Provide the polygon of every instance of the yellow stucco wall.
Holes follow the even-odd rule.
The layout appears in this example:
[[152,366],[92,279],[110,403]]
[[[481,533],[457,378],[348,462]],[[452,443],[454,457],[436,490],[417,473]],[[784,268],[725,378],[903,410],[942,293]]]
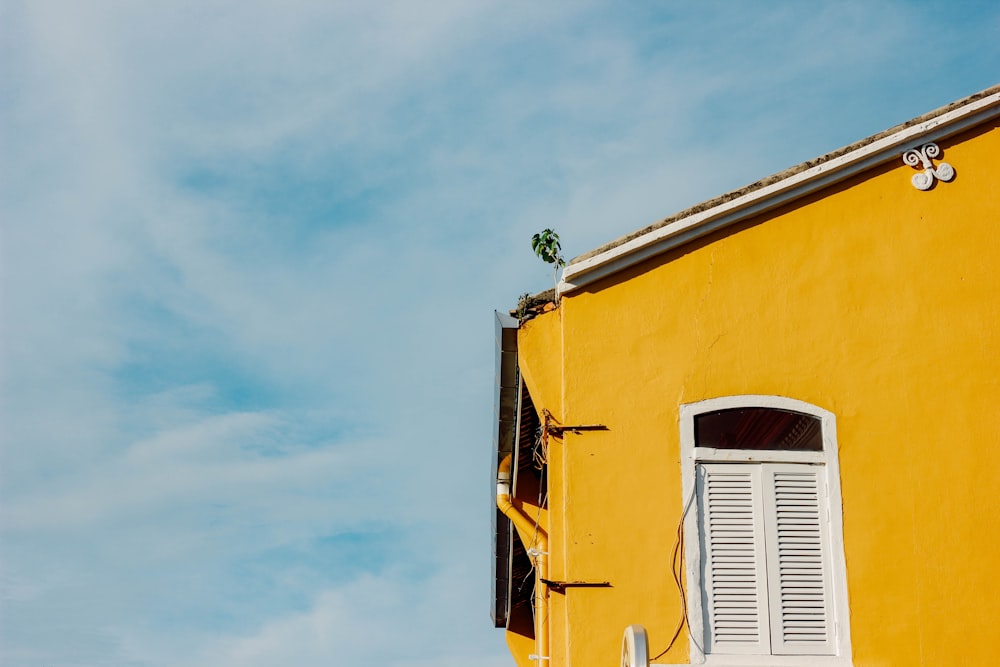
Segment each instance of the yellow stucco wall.
[[[854,666],[994,665],[1000,617],[1000,466],[996,459],[1000,385],[1000,130],[994,122],[939,144],[958,175],[925,193],[909,184],[913,170],[899,163],[883,166],[775,213],[753,219],[564,297],[560,308],[523,325],[519,337],[521,366],[535,402],[569,423],[603,423],[609,431],[567,435],[550,448],[550,565],[553,579],[611,581],[612,588],[572,589],[550,597],[552,667],[615,665],[625,625],[639,622],[648,628],[652,655],[665,649],[682,610],[668,564],[681,510],[678,410],[681,404],[724,395],[771,394],[803,400],[834,412],[837,421]],[[659,663],[688,662],[686,631]]]

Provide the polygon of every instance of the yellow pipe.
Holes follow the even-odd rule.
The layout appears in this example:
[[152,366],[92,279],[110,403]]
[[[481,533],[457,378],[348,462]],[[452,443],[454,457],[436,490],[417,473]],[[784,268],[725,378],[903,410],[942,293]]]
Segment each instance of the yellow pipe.
[[512,502],[510,487],[512,455],[507,455],[498,465],[497,486],[497,506],[501,512],[511,520],[517,530],[534,566],[536,576],[534,589],[535,599],[534,610],[536,657],[539,667],[548,667],[542,661],[549,659],[548,589],[543,580],[548,579],[548,543],[547,532]]

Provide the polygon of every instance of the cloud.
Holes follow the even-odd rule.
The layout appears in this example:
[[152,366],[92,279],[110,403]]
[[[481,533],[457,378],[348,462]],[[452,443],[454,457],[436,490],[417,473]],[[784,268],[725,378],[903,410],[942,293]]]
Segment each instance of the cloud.
[[[5,510],[5,525],[11,531],[84,530],[93,528],[95,522],[109,523],[168,512],[182,512],[186,506],[241,505],[266,515],[292,511],[287,502],[271,507],[272,494],[297,485],[310,488],[321,482],[346,487],[345,479],[370,474],[374,461],[359,462],[365,446],[304,446],[312,443],[286,443],[274,417],[254,412],[216,415],[160,432],[132,445],[123,452],[92,461],[88,468],[57,477],[47,484],[37,484],[33,494],[19,498]],[[353,509],[340,519],[356,516],[357,522],[373,518]],[[298,506],[299,520],[304,520],[303,506]],[[383,470],[392,462],[379,462]],[[325,507],[328,514],[332,508],[328,501]],[[279,514],[268,518],[289,518]]]
[[[217,2],[127,3],[7,2],[0,9],[0,552],[3,562],[1,663],[30,665],[284,664],[375,659],[390,665],[509,664],[501,634],[488,626],[492,308],[512,306],[519,293],[547,288],[552,274],[529,254],[529,236],[545,226],[559,229],[568,255],[576,254],[687,206],[991,84],[996,71],[995,8],[966,14],[895,2],[838,3],[819,11],[787,2],[766,13],[725,3],[627,9],[603,3],[414,3]],[[934,41],[931,62],[914,47]]]
[[[304,666],[329,664],[331,657],[344,662],[374,662],[392,667],[418,667],[431,664],[455,665],[472,663],[487,665],[509,664],[509,658],[483,656],[473,637],[464,636],[454,625],[458,606],[469,602],[456,588],[452,575],[442,575],[418,582],[401,581],[393,577],[362,576],[344,586],[319,591],[310,607],[302,611],[268,620],[250,634],[209,642],[194,660],[172,663],[199,667],[203,665],[253,667],[293,663]],[[425,648],[428,638],[436,645],[431,659]]]

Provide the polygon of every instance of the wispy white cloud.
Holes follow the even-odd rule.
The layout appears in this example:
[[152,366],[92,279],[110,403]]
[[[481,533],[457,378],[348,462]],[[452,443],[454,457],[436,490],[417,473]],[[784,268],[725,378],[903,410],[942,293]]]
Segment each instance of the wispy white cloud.
[[[3,631],[0,662],[27,665],[261,665],[374,659],[389,665],[509,664],[501,636],[487,621],[491,308],[509,305],[524,291],[545,289],[551,274],[531,257],[527,241],[535,230],[555,225],[572,255],[697,202],[994,83],[1000,52],[994,42],[999,13],[989,6],[945,12],[932,3],[843,2],[817,10],[789,2],[762,9],[715,2],[650,10],[589,3],[414,3],[218,2],[132,3],[9,2],[0,7],[0,511]],[[937,49],[930,60],[916,47],[932,41]]]
[[[193,667],[261,666],[293,663],[306,666],[328,664],[332,657],[347,662],[376,662],[392,667],[419,667],[432,664],[457,665],[461,664],[508,665],[511,659],[502,656],[486,657],[461,633],[458,618],[463,606],[473,602],[455,586],[453,575],[441,575],[418,581],[407,581],[397,574],[380,576],[365,575],[340,587],[320,590],[307,608],[267,620],[250,633],[207,641],[199,650],[197,656],[182,657],[167,649],[168,658],[159,664],[183,665]],[[122,637],[123,653],[143,657],[147,655],[145,640],[133,648],[134,637]],[[425,647],[429,641],[436,645],[431,658]]]

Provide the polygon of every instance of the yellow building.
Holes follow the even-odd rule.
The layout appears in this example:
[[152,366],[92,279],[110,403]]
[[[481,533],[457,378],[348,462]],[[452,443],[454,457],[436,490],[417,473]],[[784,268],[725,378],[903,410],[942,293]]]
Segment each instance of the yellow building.
[[497,505],[494,616],[519,667],[593,667],[615,665],[876,666],[1000,665],[1000,227],[1000,85],[669,218],[572,260],[563,273],[557,305],[551,294],[523,302],[515,316],[497,315]]

